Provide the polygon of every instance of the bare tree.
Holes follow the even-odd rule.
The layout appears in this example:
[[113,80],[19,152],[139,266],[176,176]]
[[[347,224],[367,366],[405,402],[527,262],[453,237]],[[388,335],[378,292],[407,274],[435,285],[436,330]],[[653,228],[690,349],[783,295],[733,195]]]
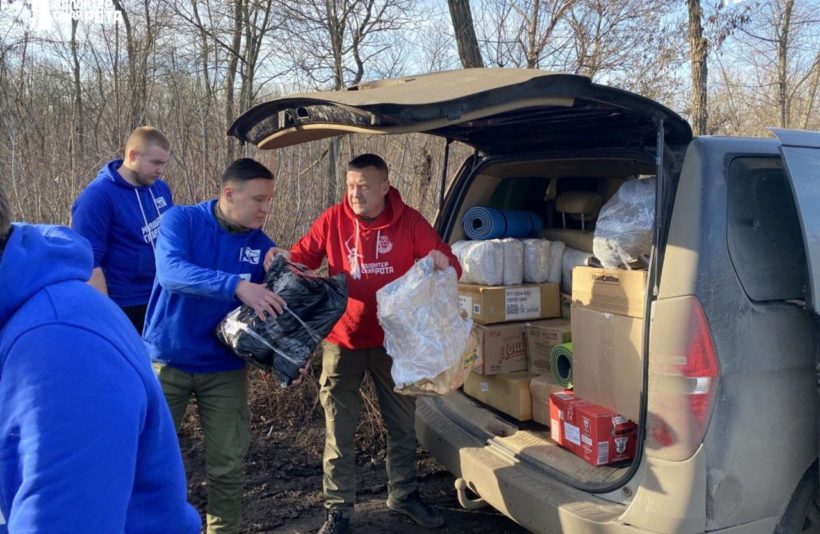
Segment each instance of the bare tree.
[[466,68],[475,68],[484,66],[479,48],[471,12],[469,0],[448,0],[449,9],[456,40],[459,55],[462,65]]
[[687,0],[688,16],[688,36],[690,53],[691,75],[691,110],[693,133],[697,135],[704,135],[707,131],[707,64],[708,42],[703,36],[701,21],[703,14],[699,0]]

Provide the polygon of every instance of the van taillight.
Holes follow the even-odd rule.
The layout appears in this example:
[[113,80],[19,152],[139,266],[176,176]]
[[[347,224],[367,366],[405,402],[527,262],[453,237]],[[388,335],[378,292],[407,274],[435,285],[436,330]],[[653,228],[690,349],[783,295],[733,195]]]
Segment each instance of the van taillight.
[[683,460],[692,456],[702,442],[714,407],[720,376],[718,361],[707,320],[699,300],[693,296],[657,300],[655,306],[654,319],[650,338],[647,435],[646,450],[647,454],[669,460]]

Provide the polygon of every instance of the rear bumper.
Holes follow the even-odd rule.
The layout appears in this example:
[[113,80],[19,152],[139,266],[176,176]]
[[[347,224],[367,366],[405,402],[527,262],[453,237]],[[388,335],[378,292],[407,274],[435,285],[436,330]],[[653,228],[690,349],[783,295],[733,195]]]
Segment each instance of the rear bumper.
[[488,445],[476,436],[470,434],[442,413],[431,399],[420,398],[417,404],[416,417],[417,437],[424,447],[452,473],[463,478],[468,486],[492,506],[532,532],[554,533],[558,532],[577,533],[632,533],[643,532],[618,521],[626,509],[624,505],[608,501],[571,487],[523,465],[511,455]]

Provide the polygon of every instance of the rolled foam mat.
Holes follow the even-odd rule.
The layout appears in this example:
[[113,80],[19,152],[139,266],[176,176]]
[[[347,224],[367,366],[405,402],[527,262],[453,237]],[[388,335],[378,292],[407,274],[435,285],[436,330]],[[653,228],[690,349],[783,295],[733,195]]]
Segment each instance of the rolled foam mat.
[[572,341],[567,343],[556,345],[552,349],[550,357],[551,361],[551,371],[556,383],[563,387],[568,389],[573,387],[573,383],[572,362],[573,358],[572,351]]
[[477,206],[467,210],[462,221],[463,228],[467,236],[471,239],[491,239],[513,237],[526,237],[537,236],[543,226],[541,218],[534,212],[526,211],[490,208]]

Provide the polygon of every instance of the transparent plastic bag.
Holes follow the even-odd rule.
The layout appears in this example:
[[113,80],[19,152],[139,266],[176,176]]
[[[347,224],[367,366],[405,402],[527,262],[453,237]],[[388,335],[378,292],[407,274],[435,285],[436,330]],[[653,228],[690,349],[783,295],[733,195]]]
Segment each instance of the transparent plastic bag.
[[550,241],[542,239],[523,239],[524,249],[524,282],[531,283],[541,283],[546,282],[549,276],[550,258]]
[[452,245],[452,250],[458,259],[462,269],[461,282],[475,284],[493,286],[503,285],[504,279],[504,247],[501,240],[488,240],[486,241],[458,241]]
[[462,317],[459,308],[455,271],[451,266],[443,271],[434,270],[432,258],[425,257],[414,265],[406,274],[377,291],[377,315],[385,335],[384,347],[393,360],[391,371],[397,393],[411,395],[444,395],[462,385],[465,376],[474,362],[464,359],[472,324],[472,319]]
[[519,285],[523,282],[524,262],[524,245],[520,240],[513,238],[506,238],[501,240],[503,248],[503,285],[507,286],[512,285]]
[[655,177],[644,179],[637,179],[624,182],[613,197],[601,209],[596,224],[593,241],[593,253],[603,266],[612,269],[626,266],[642,257],[650,254],[655,214]]

